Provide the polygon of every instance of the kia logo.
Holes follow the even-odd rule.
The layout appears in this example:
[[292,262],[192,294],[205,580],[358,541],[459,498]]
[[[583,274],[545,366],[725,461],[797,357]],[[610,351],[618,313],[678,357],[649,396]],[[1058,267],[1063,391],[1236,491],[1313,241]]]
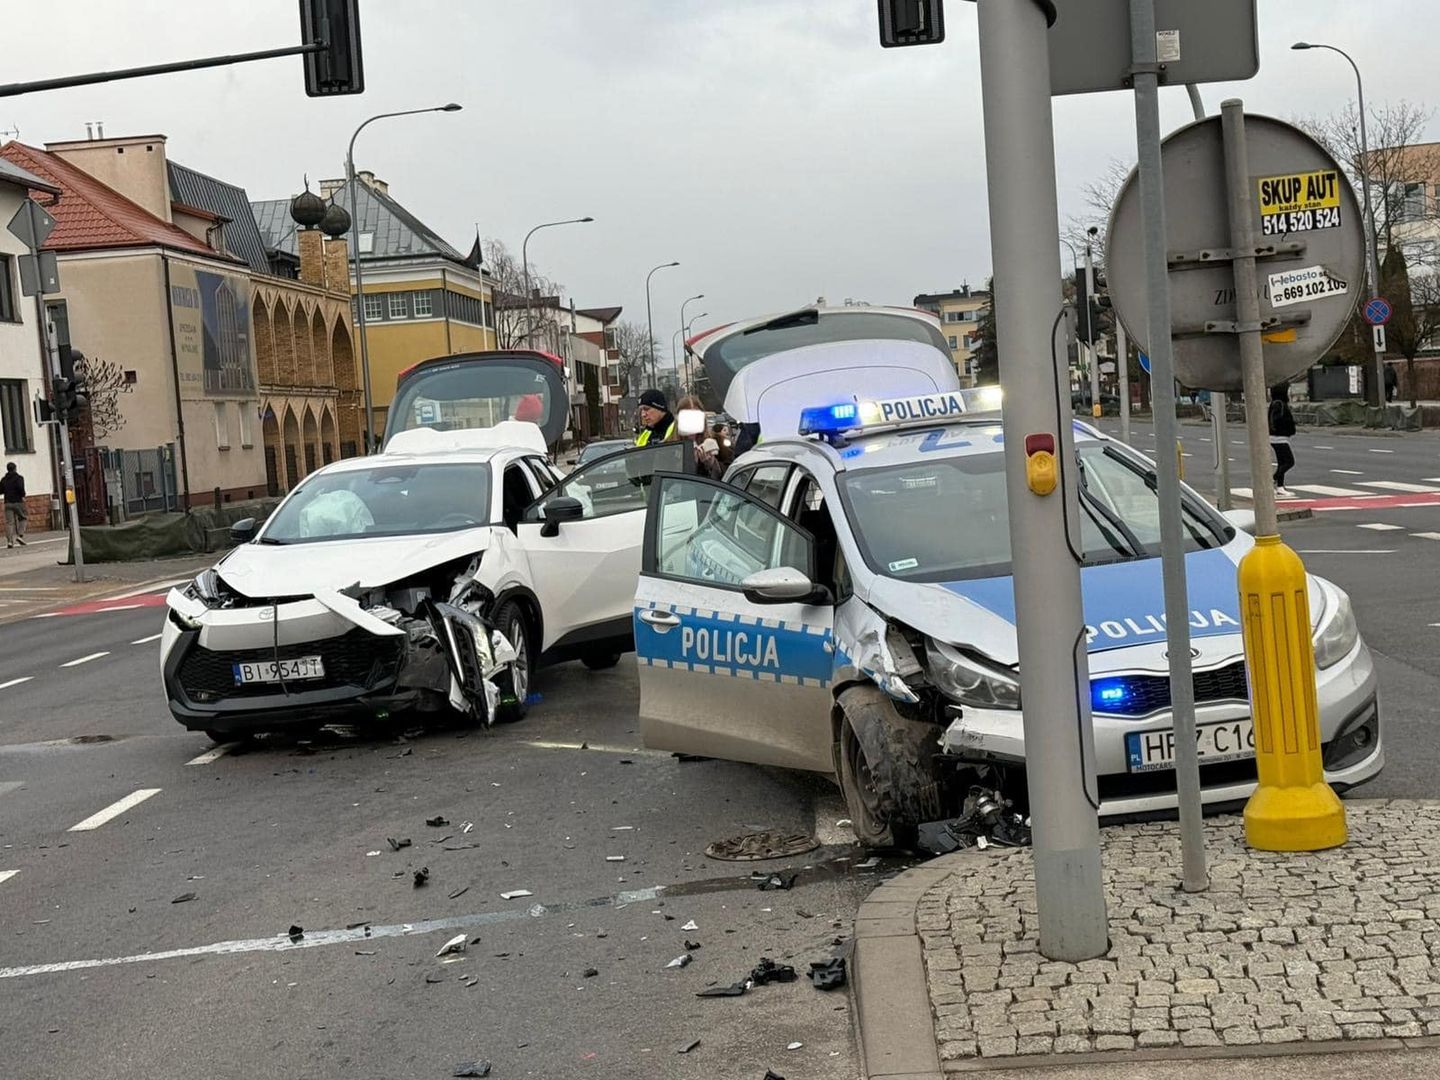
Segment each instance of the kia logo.
[[[1201,654],[1200,650],[1192,647],[1189,651],[1192,660],[1200,658]],[[1168,650],[1162,654],[1163,658],[1169,659],[1170,655]]]

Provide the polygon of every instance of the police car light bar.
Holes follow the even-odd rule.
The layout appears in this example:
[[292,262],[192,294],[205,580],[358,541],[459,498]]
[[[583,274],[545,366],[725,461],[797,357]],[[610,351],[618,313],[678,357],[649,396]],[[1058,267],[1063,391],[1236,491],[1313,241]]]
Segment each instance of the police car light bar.
[[1000,388],[991,386],[892,399],[840,403],[835,405],[807,408],[801,412],[799,431],[801,435],[819,435],[823,438],[835,438],[847,432],[885,426],[897,426],[946,420],[955,417],[997,411],[1000,406]]
[[804,435],[836,435],[859,427],[859,405],[853,401],[826,406],[803,409],[800,417],[799,434]]

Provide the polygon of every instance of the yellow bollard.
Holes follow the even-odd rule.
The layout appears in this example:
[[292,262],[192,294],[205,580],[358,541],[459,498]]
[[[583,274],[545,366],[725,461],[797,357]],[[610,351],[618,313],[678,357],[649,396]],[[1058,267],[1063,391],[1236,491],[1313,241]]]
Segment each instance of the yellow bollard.
[[1176,449],[1177,457],[1177,473],[1179,480],[1184,481],[1185,477],[1185,472],[1183,458],[1183,442],[1177,439]]
[[1259,785],[1244,807],[1245,836],[1253,848],[1274,851],[1315,851],[1345,844],[1347,833],[1343,804],[1324,780],[1317,707],[1315,665],[1305,570],[1299,557],[1276,536],[1261,536],[1240,564],[1238,573],[1245,652],[1250,685]]
[[1102,405],[1097,401],[1092,403],[1092,415],[1094,419],[1101,419],[1103,415]]

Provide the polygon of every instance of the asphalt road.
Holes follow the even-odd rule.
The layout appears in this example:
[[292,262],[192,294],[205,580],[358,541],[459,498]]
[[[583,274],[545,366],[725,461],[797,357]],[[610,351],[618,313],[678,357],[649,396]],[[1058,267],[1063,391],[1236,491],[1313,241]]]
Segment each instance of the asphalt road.
[[[760,1077],[768,1067],[789,1078],[855,1075],[847,995],[815,991],[803,978],[810,961],[829,958],[859,903],[890,865],[858,871],[855,851],[835,845],[765,869],[810,866],[790,891],[759,892],[746,878],[754,865],[707,859],[706,844],[759,826],[809,832],[843,814],[833,787],[813,778],[719,762],[684,762],[638,749],[634,660],[600,674],[569,664],[541,674],[542,701],[525,722],[484,733],[435,732],[398,741],[394,733],[313,746],[284,742],[195,764],[211,743],[172,722],[159,695],[156,648],[161,608],[16,621],[0,627],[0,684],[28,678],[0,692],[0,966],[0,1075],[39,1080],[86,1075],[168,1077],[448,1077],[458,1062],[487,1058],[496,1077]],[[763,955],[797,967],[801,981],[757,987],[740,999],[697,999],[699,989],[741,980]],[[476,940],[460,960],[445,964],[434,953],[458,932]],[[71,829],[124,799],[143,799],[92,830]],[[668,969],[691,941],[693,964]],[[294,946],[285,933],[293,923],[306,932]],[[393,852],[386,838],[411,839],[411,846]],[[522,889],[534,895],[507,901],[500,893]]]

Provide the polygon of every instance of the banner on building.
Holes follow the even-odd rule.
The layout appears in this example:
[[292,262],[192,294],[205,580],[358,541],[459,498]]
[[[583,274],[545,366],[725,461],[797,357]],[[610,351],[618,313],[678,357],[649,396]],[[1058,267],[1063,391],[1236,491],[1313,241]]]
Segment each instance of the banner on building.
[[170,263],[171,279],[170,303],[180,388],[186,396],[230,397],[255,397],[257,386],[251,349],[249,283],[245,276],[200,269],[190,264],[176,261]]

